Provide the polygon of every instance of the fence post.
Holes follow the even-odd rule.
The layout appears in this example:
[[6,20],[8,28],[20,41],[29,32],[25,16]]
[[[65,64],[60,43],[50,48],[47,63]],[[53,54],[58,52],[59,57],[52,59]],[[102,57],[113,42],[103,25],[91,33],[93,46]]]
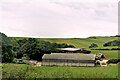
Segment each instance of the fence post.
[[71,61],[71,67],[72,65],[72,59]]
[[64,61],[64,67],[65,65],[65,59]]

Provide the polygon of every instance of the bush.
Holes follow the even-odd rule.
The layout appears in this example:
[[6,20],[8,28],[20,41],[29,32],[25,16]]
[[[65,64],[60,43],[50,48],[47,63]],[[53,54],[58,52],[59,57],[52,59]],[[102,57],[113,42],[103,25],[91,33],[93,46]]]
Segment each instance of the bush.
[[96,37],[87,37],[91,39],[96,39]]
[[22,60],[29,60],[31,58],[26,54],[24,54],[22,58]]
[[120,46],[120,40],[116,40],[108,42],[103,45],[104,47],[111,46]]
[[17,59],[15,57],[13,60],[13,63],[16,63]]
[[107,62],[110,63],[116,63],[120,62],[120,59],[111,59]]
[[110,49],[90,49],[93,50],[112,50]]
[[94,48],[98,47],[98,45],[93,43],[88,47],[90,48]]

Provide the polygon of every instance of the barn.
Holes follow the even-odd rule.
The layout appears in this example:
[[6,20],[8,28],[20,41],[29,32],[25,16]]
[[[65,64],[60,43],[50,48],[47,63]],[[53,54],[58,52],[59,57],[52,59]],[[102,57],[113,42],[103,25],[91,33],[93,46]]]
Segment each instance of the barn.
[[52,53],[50,54],[44,54],[42,58],[42,65],[45,66],[95,66],[95,56],[97,55],[93,54],[73,54],[59,53]]

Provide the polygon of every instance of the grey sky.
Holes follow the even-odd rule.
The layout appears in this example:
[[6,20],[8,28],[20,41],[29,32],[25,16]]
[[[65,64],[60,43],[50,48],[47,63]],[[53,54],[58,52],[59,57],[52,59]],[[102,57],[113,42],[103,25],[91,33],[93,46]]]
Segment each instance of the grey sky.
[[68,38],[72,37],[76,37],[80,38],[80,37],[99,36],[106,36],[117,35],[118,33],[118,1],[116,0],[112,0],[110,1],[106,0],[102,1],[96,0],[84,0],[86,1],[78,0],[32,0],[1,0],[0,3],[0,32],[2,32],[9,36],[26,37],[44,37],[51,38],[55,37],[56,38],[61,37]]

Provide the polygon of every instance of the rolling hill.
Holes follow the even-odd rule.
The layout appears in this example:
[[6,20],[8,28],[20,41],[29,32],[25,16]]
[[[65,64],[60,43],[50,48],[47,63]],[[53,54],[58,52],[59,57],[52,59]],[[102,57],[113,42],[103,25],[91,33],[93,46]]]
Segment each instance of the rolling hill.
[[[96,48],[117,48],[115,47],[103,47],[103,43],[104,44],[110,41],[117,40],[118,40],[118,37],[110,37],[106,36],[104,37],[98,37],[92,38],[94,37],[84,38],[36,38],[37,40],[41,40],[48,41],[52,43],[66,43],[70,45],[74,45],[76,48],[82,48],[89,49],[89,46],[93,43],[97,44],[99,46]],[[28,37],[14,37],[15,38],[18,40],[20,40]],[[9,37],[12,38],[13,38],[13,37]]]

